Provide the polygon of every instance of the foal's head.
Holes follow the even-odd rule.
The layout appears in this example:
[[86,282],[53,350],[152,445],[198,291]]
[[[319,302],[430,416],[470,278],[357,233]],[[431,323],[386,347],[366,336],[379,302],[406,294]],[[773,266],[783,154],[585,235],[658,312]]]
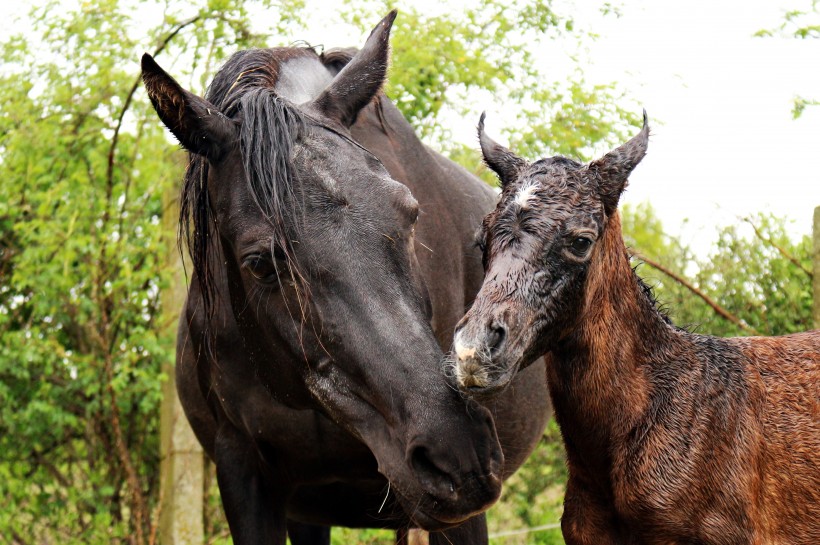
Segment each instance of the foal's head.
[[529,163],[487,137],[483,131],[483,114],[479,124],[479,137],[484,160],[497,174],[501,182],[502,194],[496,209],[485,218],[480,236],[485,266],[484,283],[472,307],[456,328],[454,373],[460,389],[490,393],[507,385],[518,370],[551,349],[577,322],[590,264],[602,251],[600,242],[609,220],[616,212],[618,201],[630,173],[645,155],[649,133],[645,113],[643,128],[637,136],[601,158],[586,165],[558,156]]

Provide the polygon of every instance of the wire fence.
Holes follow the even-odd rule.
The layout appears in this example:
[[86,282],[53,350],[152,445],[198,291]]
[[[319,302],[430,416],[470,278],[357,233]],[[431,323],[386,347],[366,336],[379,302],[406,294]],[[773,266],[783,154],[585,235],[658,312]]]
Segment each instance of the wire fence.
[[522,535],[535,532],[549,530],[560,529],[561,525],[560,523],[552,523],[550,524],[540,525],[535,527],[512,530],[502,531],[489,534],[489,538],[493,539],[518,535]]

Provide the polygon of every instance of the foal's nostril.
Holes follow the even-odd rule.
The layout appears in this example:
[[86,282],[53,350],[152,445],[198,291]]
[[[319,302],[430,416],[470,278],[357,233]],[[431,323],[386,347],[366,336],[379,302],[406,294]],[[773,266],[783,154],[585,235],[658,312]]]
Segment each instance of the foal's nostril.
[[488,336],[487,341],[487,345],[491,352],[497,352],[503,344],[506,337],[506,329],[502,326],[496,325],[491,327]]
[[422,485],[429,491],[440,497],[452,496],[455,492],[454,482],[449,474],[438,467],[435,462],[431,459],[430,453],[426,447],[422,446],[417,446],[413,448],[410,459],[411,465]]

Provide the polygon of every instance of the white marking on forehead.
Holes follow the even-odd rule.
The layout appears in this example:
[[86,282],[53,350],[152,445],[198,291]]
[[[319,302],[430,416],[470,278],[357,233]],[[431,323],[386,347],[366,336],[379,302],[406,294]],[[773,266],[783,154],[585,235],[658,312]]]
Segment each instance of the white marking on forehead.
[[540,184],[534,181],[528,181],[525,185],[520,188],[516,194],[515,201],[522,209],[528,209],[530,200],[533,198],[535,192],[540,188]]
[[287,61],[280,66],[277,82],[274,90],[278,95],[286,98],[295,104],[303,104],[317,97],[332,81],[333,76],[317,58],[309,57],[298,57]]

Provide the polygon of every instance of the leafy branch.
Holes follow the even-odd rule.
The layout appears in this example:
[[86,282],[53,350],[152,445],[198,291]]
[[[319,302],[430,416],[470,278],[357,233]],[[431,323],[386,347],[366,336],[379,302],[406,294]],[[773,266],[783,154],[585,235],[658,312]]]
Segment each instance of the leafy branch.
[[744,330],[754,335],[761,335],[758,331],[751,327],[746,322],[723,307],[697,287],[680,275],[656,261],[651,259],[633,249],[632,256],[652,267],[670,278],[697,296],[713,309],[715,313]]
[[746,217],[741,219],[752,227],[757,238],[763,242],[776,249],[779,253],[802,271],[811,279],[813,279],[813,272],[802,264],[797,258],[781,246],[776,243],[770,238],[762,234],[760,230],[750,217]]

